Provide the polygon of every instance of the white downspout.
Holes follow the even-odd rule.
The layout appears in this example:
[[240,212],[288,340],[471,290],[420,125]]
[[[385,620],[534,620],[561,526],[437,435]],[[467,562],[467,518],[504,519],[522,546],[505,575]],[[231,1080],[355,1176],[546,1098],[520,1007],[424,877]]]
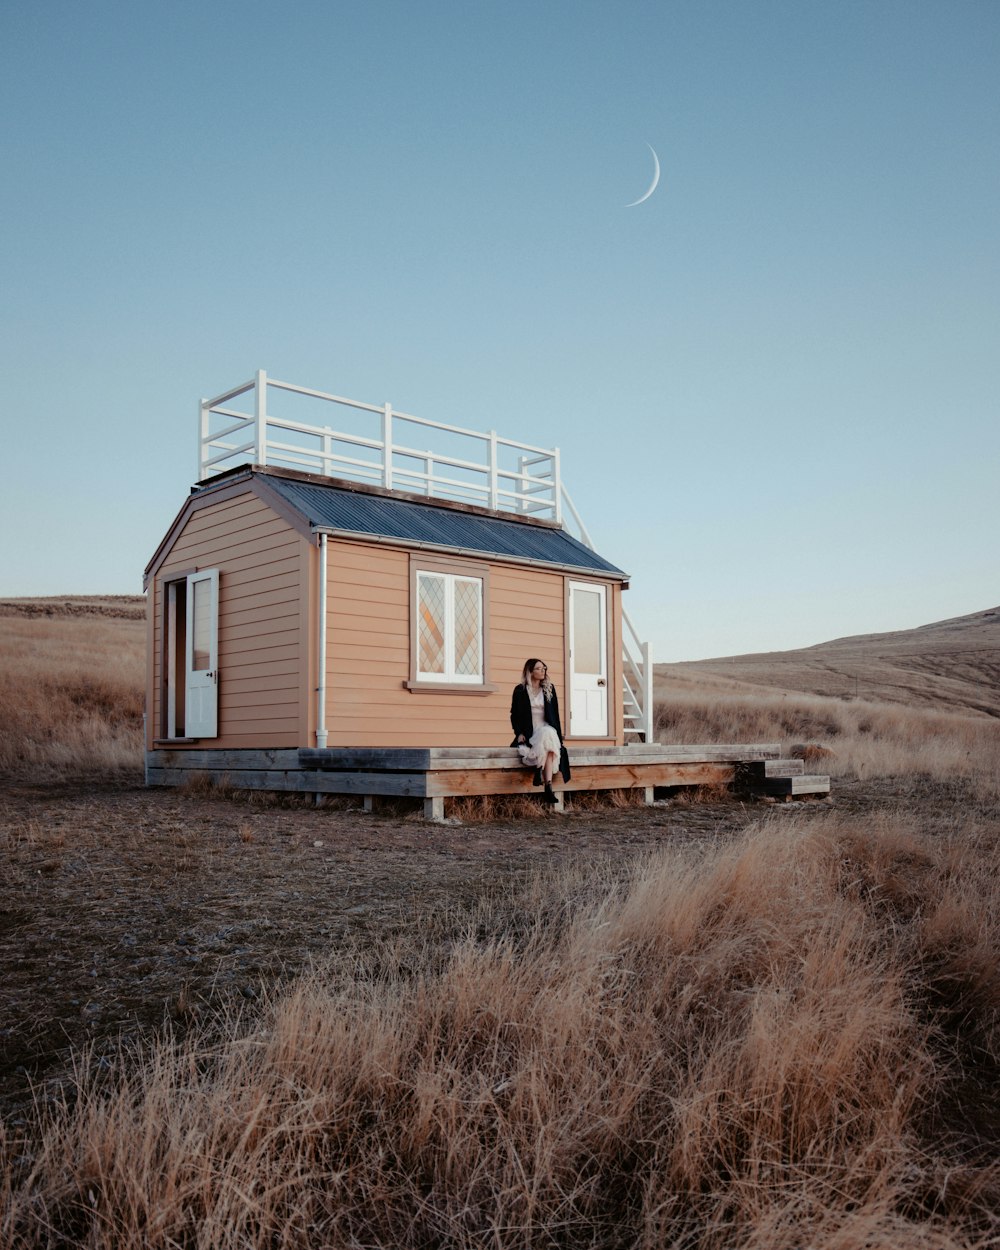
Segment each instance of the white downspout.
[[316,732],[317,748],[322,749],[327,747],[326,702],[327,674],[326,669],[327,631],[327,534],[320,533],[320,568],[318,600],[319,604],[318,640],[319,656],[317,696],[317,728]]

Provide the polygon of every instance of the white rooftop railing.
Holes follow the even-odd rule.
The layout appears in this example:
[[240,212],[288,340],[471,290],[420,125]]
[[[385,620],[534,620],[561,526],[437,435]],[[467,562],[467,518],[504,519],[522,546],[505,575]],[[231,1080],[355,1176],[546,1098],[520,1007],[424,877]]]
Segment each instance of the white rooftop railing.
[[478,432],[395,411],[390,404],[373,405],[276,380],[259,370],[252,380],[221,395],[201,402],[199,413],[199,482],[245,464],[283,467],[488,507],[493,511],[514,512],[562,523],[562,497],[558,448],[547,449],[499,436],[495,431]]

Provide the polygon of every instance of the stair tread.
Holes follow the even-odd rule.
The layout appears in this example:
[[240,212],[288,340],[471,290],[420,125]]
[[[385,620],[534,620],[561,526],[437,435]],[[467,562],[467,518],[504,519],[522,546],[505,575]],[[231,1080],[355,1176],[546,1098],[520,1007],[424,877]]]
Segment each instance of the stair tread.
[[814,774],[803,774],[799,775],[771,777],[765,778],[765,792],[772,795],[815,793],[828,793],[831,788],[831,780],[829,776]]

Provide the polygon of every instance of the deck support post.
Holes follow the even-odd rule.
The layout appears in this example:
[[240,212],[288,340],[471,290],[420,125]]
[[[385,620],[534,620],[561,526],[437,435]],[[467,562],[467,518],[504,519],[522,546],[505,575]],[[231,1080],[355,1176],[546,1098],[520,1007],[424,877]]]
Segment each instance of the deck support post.
[[423,806],[423,810],[424,818],[436,823],[442,823],[444,819],[444,796],[424,797]]
[[648,806],[653,805],[655,798],[655,787],[646,786],[648,787],[644,787],[644,803]]
[[371,814],[374,810],[374,796],[371,794],[365,794],[363,797],[363,810],[367,813]]

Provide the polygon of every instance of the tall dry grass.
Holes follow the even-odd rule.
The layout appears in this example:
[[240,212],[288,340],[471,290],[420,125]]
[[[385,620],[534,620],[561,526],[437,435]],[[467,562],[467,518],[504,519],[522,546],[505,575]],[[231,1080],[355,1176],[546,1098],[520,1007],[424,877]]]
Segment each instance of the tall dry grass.
[[0,770],[48,777],[87,771],[114,772],[141,768],[145,633],[142,621],[101,617],[0,615]]
[[1000,799],[1000,721],[991,717],[934,711],[921,708],[768,690],[700,675],[697,681],[661,679],[657,683],[655,716],[656,740],[663,743],[780,742],[786,750],[803,742],[820,744],[830,752],[816,769],[830,775],[868,780],[879,777],[923,777],[936,781],[963,781],[982,799]]
[[446,945],[358,952],[351,963],[302,983],[227,1041],[162,1045],[137,1068],[112,1079],[82,1062],[77,1095],[20,1141],[2,1143],[0,1247],[427,1247],[684,1247],[693,1250],[828,1250],[858,1247],[940,1250],[996,1245],[1000,1179],[994,1149],[1000,1124],[1000,977],[996,956],[1000,903],[997,840],[970,833],[961,843],[925,842],[896,817],[861,829],[834,814],[782,812],[725,849],[666,851],[610,886],[608,871],[533,886],[534,892],[483,914],[465,939]]

